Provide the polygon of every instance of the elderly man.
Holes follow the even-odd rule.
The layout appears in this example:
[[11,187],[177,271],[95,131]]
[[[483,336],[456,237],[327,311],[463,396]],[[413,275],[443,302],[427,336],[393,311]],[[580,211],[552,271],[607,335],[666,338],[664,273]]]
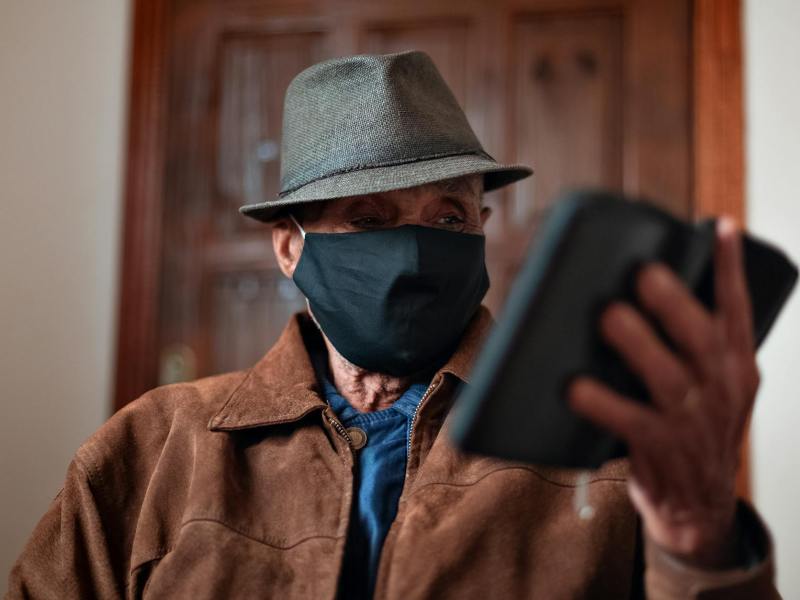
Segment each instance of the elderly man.
[[456,386],[465,381],[493,318],[480,303],[489,285],[485,267],[483,227],[490,215],[481,194],[531,174],[527,166],[499,164],[483,151],[454,98],[426,54],[415,52],[342,58],[314,65],[294,78],[286,94],[280,198],[240,209],[247,215],[269,223],[278,264],[306,295],[309,310],[295,314],[277,342],[253,368],[153,389],[117,413],[76,451],[64,483],[12,571],[9,598],[536,598],[760,598],[775,597],[769,536],[753,508],[733,495],[737,451],[758,384],[737,234],[726,220],[720,228],[716,258],[720,309],[709,315],[665,267],[644,268],[638,287],[643,304],[661,323],[681,353],[666,348],[640,313],[622,303],[611,307],[600,320],[603,333],[648,384],[656,407],[633,405],[592,379],[578,380],[569,392],[573,408],[626,439],[631,458],[610,462],[589,477],[594,517],[582,520],[572,507],[575,472],[462,454],[447,443],[448,416]]

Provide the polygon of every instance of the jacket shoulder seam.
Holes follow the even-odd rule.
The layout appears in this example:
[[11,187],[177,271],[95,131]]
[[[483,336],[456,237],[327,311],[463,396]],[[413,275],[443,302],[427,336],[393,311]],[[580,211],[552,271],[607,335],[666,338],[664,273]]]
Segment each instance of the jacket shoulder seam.
[[[564,488],[576,488],[578,484],[569,484],[555,481],[546,477],[535,469],[520,465],[500,467],[483,474],[472,481],[457,482],[449,481],[431,481],[423,484],[412,492],[409,497],[416,494],[425,488],[438,485],[456,487],[470,487],[479,483],[490,476],[500,472],[517,470],[529,472],[533,474],[541,480],[554,486]],[[612,477],[599,477],[589,480],[589,484],[604,482],[625,483],[626,479],[622,477]]]
[[212,517],[195,517],[187,520],[181,524],[181,529],[192,522],[209,522],[217,524],[233,532],[243,536],[256,542],[280,550],[289,550],[307,541],[318,539],[339,540],[344,536],[320,535],[311,535],[304,537],[289,544],[281,544],[262,539],[223,521]]

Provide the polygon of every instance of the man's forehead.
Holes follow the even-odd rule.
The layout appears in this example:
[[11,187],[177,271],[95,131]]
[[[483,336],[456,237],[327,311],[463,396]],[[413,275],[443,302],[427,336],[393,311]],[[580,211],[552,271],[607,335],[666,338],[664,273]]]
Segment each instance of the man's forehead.
[[483,180],[482,175],[477,174],[438,181],[418,187],[423,187],[430,186],[437,190],[450,193],[467,192],[472,192],[479,195],[482,191],[482,184]]

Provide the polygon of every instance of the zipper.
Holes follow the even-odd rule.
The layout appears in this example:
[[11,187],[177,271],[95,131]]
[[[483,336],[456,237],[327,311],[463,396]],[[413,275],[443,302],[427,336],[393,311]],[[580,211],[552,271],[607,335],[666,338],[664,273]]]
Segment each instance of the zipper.
[[408,470],[408,460],[410,456],[412,442],[414,431],[414,427],[418,412],[427,398],[440,384],[443,378],[441,375],[438,380],[436,379],[432,380],[422,397],[415,408],[412,414],[409,430],[409,435],[407,443],[407,456],[406,477]]
[[351,437],[347,431],[341,423],[337,420],[329,416],[327,418],[336,431],[347,441],[349,447],[353,448],[353,441]]
[[[349,538],[349,531],[352,526],[352,513],[354,504],[356,500],[354,492],[354,487],[359,476],[357,472],[358,466],[358,462],[355,458],[354,444],[352,438],[339,420],[329,415],[334,412],[328,402],[328,406],[325,410],[331,412],[324,414],[328,421],[338,434],[346,440],[353,459],[352,468],[352,477],[350,480],[350,500],[345,517],[347,521],[345,541]],[[342,571],[344,559],[344,553],[338,557],[338,571]],[[346,543],[343,551],[346,552]]]
[[[408,491],[408,471],[410,463],[410,453],[417,414],[429,396],[437,389],[444,379],[444,375],[440,375],[438,378],[434,377],[412,413],[407,444],[407,452],[405,474],[401,494],[399,500],[400,502]],[[379,578],[378,575],[387,568],[384,563],[388,560],[386,555],[382,552],[379,558],[378,567],[376,573],[376,586],[374,592],[374,597],[382,597],[382,588],[378,587]],[[398,505],[398,512],[392,522],[384,540],[384,548],[397,527],[397,517],[400,513],[401,509]]]

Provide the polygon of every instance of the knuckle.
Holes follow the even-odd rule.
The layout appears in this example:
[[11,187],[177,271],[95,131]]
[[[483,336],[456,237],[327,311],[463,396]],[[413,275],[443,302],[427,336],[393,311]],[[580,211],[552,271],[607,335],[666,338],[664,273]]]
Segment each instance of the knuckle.
[[658,388],[663,396],[671,401],[678,401],[684,398],[690,388],[690,379],[683,369],[677,368],[664,368],[654,375],[654,386]]
[[655,309],[668,305],[665,301],[669,295],[669,287],[663,284],[665,277],[669,276],[666,269],[658,263],[653,263],[643,266],[638,275],[637,282],[637,291],[639,296],[648,307]]
[[699,342],[698,344],[701,352],[705,355],[712,356],[718,354],[721,348],[721,341],[717,329],[707,322],[698,328],[699,334]]
[[747,368],[746,383],[747,391],[749,395],[754,396],[761,383],[762,375],[759,367],[753,362],[748,370]]
[[663,436],[661,435],[660,428],[656,426],[652,419],[648,419],[641,416],[636,419],[632,433],[632,438],[638,445],[651,448],[658,445]]
[[687,371],[683,368],[676,367],[671,378],[671,383],[674,394],[684,397],[693,386],[694,382]]

